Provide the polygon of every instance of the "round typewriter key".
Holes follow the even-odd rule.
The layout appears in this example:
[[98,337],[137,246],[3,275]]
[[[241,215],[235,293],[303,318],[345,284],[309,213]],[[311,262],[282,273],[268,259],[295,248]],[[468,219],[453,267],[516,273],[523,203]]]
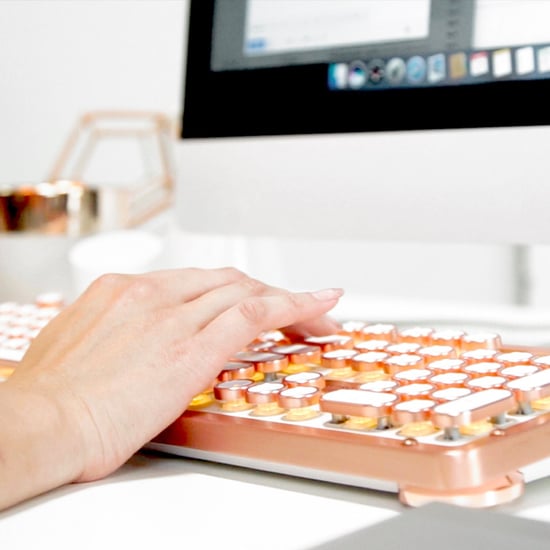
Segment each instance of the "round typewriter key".
[[482,362],[473,363],[468,365],[464,368],[464,372],[468,374],[474,378],[479,377],[490,375],[496,375],[503,366],[501,363],[490,361],[484,361]]
[[482,348],[486,348],[494,350],[498,350],[503,346],[499,335],[495,333],[466,333],[462,339],[462,350],[474,350]]
[[392,416],[392,420],[393,424],[402,427],[398,434],[407,437],[417,437],[423,435],[429,435],[437,430],[430,421],[431,413],[433,408],[437,403],[430,399],[414,399],[396,404],[393,409]]
[[386,340],[378,340],[374,339],[372,340],[366,340],[355,343],[354,348],[360,353],[372,351],[384,351],[386,347],[391,344]]
[[246,351],[255,352],[269,352],[278,344],[273,341],[257,341],[253,342],[246,347]]
[[449,372],[445,373],[437,374],[429,378],[428,382],[434,385],[438,389],[442,389],[452,387],[463,387],[466,382],[470,380],[470,376],[466,373],[454,372]]
[[288,411],[282,418],[290,421],[304,421],[319,416],[320,412],[319,409],[314,407],[318,402],[321,396],[321,391],[317,388],[310,386],[299,386],[282,390],[279,394],[279,405]]
[[324,376],[320,372],[312,371],[306,371],[287,375],[283,378],[283,383],[290,388],[301,386],[309,386],[317,388],[322,389],[326,386],[326,382]]
[[241,362],[227,362],[218,375],[218,380],[223,381],[241,379],[249,379],[253,380],[258,374],[253,363]]
[[474,349],[463,352],[459,357],[463,360],[468,364],[479,362],[484,362],[489,361],[493,359],[495,355],[499,353],[499,351],[495,349],[488,349],[480,348],[478,349]]
[[536,356],[532,358],[530,362],[535,365],[545,369],[550,367],[550,355],[545,355],[541,356]]
[[461,348],[462,344],[462,340],[464,336],[464,332],[459,330],[439,330],[433,332],[431,336],[432,346],[449,346],[453,348]]
[[336,335],[316,336],[308,337],[304,339],[304,344],[319,346],[323,352],[326,352],[339,349],[352,349],[354,345],[353,337],[346,335],[342,335],[334,334]]
[[422,348],[416,353],[425,359],[426,364],[439,360],[443,359],[447,359],[456,358],[456,351],[454,347],[447,345],[430,345]]
[[494,358],[495,361],[502,363],[503,366],[509,366],[528,363],[534,358],[534,354],[524,351],[514,351],[510,352],[504,352],[496,354]]
[[352,376],[354,372],[351,366],[351,359],[359,353],[355,350],[351,349],[341,349],[323,353],[321,359],[321,365],[330,371],[327,375],[333,378],[344,378]]
[[413,342],[403,342],[399,343],[393,344],[387,346],[384,351],[393,355],[402,354],[415,354],[422,347],[421,344]]
[[396,325],[384,323],[368,324],[361,331],[361,339],[365,340],[369,339],[386,340],[393,343],[396,339],[397,333]]
[[276,375],[288,366],[288,360],[285,355],[273,352],[245,352],[236,353],[235,359],[240,362],[245,362],[252,363],[257,371],[263,374],[265,381],[271,381],[276,379]]
[[431,344],[431,336],[434,331],[433,329],[425,327],[414,327],[402,330],[399,334],[398,340],[405,342],[411,342],[420,344],[422,346],[427,346]]
[[286,343],[290,343],[290,339],[280,330],[275,329],[273,330],[265,331],[260,334],[256,339],[256,341],[265,342],[273,342],[281,344]]
[[431,370],[423,368],[424,369],[409,369],[396,373],[393,377],[395,381],[402,385],[425,381],[433,375],[433,373]]
[[219,402],[221,408],[226,411],[231,412],[235,412],[249,409],[253,406],[245,400],[246,392],[249,387],[255,383],[251,380],[238,379],[234,380],[229,380],[221,382],[215,385],[213,390],[215,399]]
[[388,353],[380,351],[369,351],[371,352],[358,353],[350,357],[349,364],[354,371],[361,372],[377,370],[384,370],[385,366],[385,362],[390,356]]
[[289,374],[302,371],[307,370],[312,366],[316,367],[320,364],[321,356],[321,348],[317,346],[302,344],[289,344],[291,345],[278,346],[272,349],[273,352],[286,356],[288,361],[288,366],[284,369],[285,373]]
[[247,402],[256,406],[251,412],[250,414],[256,416],[268,416],[280,414],[285,410],[279,406],[278,399],[278,394],[287,387],[283,383],[271,382],[259,382],[248,387],[246,391],[245,398]]
[[432,372],[432,374],[440,374],[450,372],[460,372],[466,365],[465,361],[456,358],[454,359],[442,359],[430,362],[427,366]]
[[415,368],[424,368],[424,358],[419,355],[415,354],[403,354],[399,355],[390,356],[385,362],[385,368],[388,373],[393,375],[403,370]]
[[535,365],[527,364],[521,364],[512,366],[504,367],[499,370],[499,374],[505,377],[510,380],[527,376],[531,375],[539,371],[541,369]]
[[346,321],[342,323],[340,332],[341,334],[351,336],[355,341],[360,340],[361,332],[366,325],[366,323],[362,321]]
[[465,386],[475,391],[486,390],[494,388],[502,388],[509,381],[502,376],[490,375],[474,378],[466,382]]

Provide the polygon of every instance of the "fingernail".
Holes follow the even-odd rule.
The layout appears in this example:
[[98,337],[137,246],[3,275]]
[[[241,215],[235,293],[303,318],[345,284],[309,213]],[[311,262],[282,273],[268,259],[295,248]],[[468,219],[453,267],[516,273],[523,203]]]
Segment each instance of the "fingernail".
[[329,289],[324,289],[313,292],[312,291],[312,295],[317,299],[321,301],[328,301],[340,298],[344,294],[344,290],[340,288],[327,288]]

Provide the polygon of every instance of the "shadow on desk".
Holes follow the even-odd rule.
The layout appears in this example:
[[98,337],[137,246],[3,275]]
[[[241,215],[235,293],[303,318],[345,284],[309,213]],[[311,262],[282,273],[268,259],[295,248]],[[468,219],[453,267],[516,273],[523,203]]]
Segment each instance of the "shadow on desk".
[[501,550],[517,550],[523,548],[531,550],[548,550],[550,546],[550,524],[528,519],[513,517],[492,510],[468,509],[445,504],[433,503],[416,509],[408,509],[401,515],[311,548],[307,550],[402,550],[406,548],[429,550],[483,550],[494,548]]

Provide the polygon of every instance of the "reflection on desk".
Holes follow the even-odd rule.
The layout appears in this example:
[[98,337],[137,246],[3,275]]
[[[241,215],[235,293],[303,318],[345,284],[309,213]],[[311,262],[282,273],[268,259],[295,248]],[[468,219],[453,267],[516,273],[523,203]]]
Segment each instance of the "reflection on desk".
[[[54,543],[57,550],[80,548],[150,548],[170,544],[182,548],[215,548],[306,550],[413,510],[398,503],[393,494],[385,493],[181,458],[173,458],[142,451],[115,473],[102,481],[63,487],[14,507],[0,514],[0,539],[3,547],[12,550],[34,548]],[[500,513],[527,518],[550,521],[550,478],[527,484],[525,495],[515,502],[492,509]]]

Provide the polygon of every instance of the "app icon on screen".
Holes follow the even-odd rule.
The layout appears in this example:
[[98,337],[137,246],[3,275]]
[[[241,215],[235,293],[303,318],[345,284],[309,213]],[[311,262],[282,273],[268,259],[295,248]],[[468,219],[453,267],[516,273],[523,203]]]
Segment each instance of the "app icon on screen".
[[365,65],[362,61],[355,61],[350,64],[349,68],[348,79],[349,87],[353,89],[358,89],[362,88],[366,84],[368,77],[367,73],[367,69]]
[[493,76],[499,78],[510,75],[512,72],[512,62],[511,51],[507,48],[495,50],[492,55],[493,72]]
[[426,62],[423,57],[419,56],[413,56],[408,60],[406,65],[407,71],[407,78],[410,83],[417,84],[423,82],[426,76]]
[[328,79],[329,83],[329,89],[343,89],[347,88],[348,82],[348,65],[345,63],[335,63],[329,65]]
[[547,47],[540,48],[537,53],[538,69],[539,73],[550,72],[550,46],[545,46]]
[[434,83],[442,81],[446,76],[446,69],[445,56],[441,53],[428,56],[428,76],[427,78],[430,83]]
[[457,52],[449,56],[449,75],[451,79],[455,80],[464,78],[467,74],[467,63],[466,54],[463,52]]
[[383,60],[379,59],[372,59],[367,65],[369,82],[373,84],[378,84],[384,79],[385,73],[385,64]]
[[476,77],[484,75],[489,73],[489,60],[488,53],[484,51],[471,53],[470,56],[470,76]]
[[401,83],[404,79],[406,74],[406,65],[404,60],[396,57],[389,60],[386,65],[385,76],[388,83],[396,85]]
[[515,51],[515,61],[516,71],[518,75],[523,75],[528,74],[534,72],[535,68],[535,60],[534,51],[533,47],[528,46],[519,48]]

